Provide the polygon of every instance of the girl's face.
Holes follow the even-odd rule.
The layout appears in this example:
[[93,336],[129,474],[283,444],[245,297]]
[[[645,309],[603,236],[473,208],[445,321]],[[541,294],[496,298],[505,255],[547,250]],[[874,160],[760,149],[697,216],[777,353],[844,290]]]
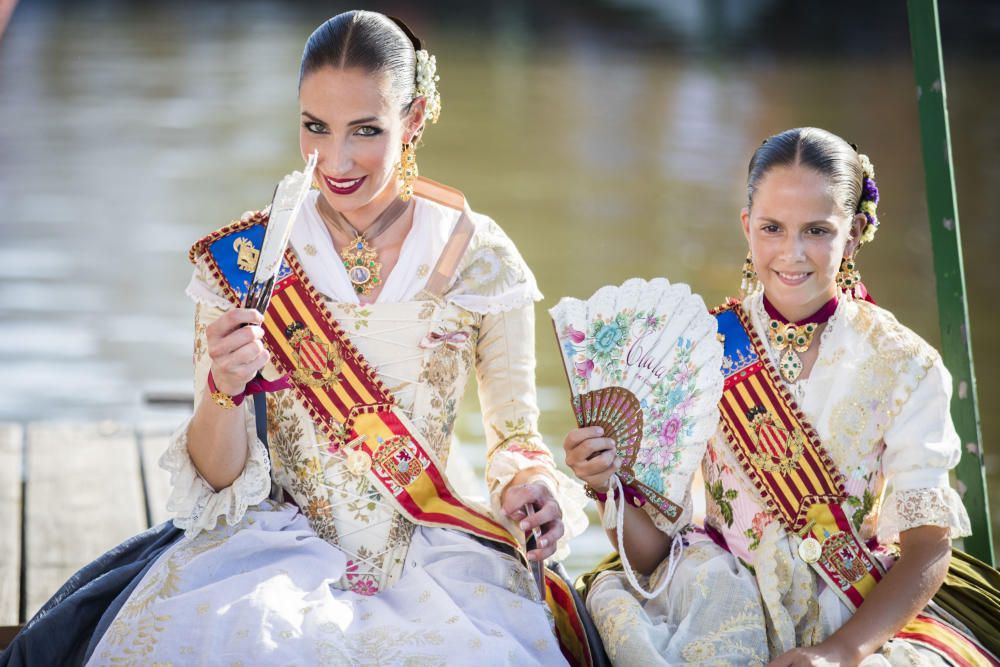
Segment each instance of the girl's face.
[[302,79],[299,94],[301,119],[300,134],[300,148],[304,158],[316,149],[319,153],[315,175],[321,194],[332,208],[343,213],[365,209],[370,205],[372,209],[381,210],[399,191],[396,169],[403,144],[412,141],[422,121],[425,101],[419,97],[405,114],[401,113],[398,101],[392,96],[388,75],[371,73],[359,68],[336,69],[330,65],[313,71]]
[[804,319],[815,312],[837,293],[835,278],[843,258],[853,254],[865,218],[862,214],[848,217],[839,209],[832,195],[829,180],[814,169],[797,165],[774,167],[765,174],[755,192],[751,210],[743,209],[741,216],[743,229],[750,245],[755,270],[769,300],[787,318],[792,321]]

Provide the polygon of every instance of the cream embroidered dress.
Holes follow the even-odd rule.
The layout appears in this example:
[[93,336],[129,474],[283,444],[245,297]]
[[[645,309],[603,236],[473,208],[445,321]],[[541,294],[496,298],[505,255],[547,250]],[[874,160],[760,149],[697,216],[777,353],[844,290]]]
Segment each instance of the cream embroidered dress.
[[[642,605],[620,573],[604,573],[597,579],[586,601],[613,662],[619,665],[762,665],[793,647],[815,645],[830,635],[850,617],[851,611],[797,554],[800,537],[787,534],[769,512],[719,429],[711,441],[702,468],[706,488],[707,526],[723,537],[725,550],[700,529],[686,535],[687,547],[670,584],[663,595]],[[949,487],[948,471],[958,463],[961,445],[949,415],[951,380],[936,351],[895,320],[891,313],[869,303],[842,300],[821,337],[819,355],[809,378],[789,387],[832,459],[844,475],[848,498],[843,507],[864,540],[892,546],[901,531],[924,525],[949,527],[953,539],[970,534],[968,518],[959,496]],[[866,665],[942,665],[937,656],[907,641],[893,640],[862,663]],[[743,302],[761,339],[765,342],[767,318],[759,292]],[[890,548],[879,547],[874,554],[888,567],[895,560]],[[666,572],[665,562],[651,577],[654,586]]]
[[[252,408],[244,407],[250,450],[246,468],[230,487],[215,491],[199,476],[186,451],[186,424],[179,429],[160,463],[171,472],[173,487],[168,506],[187,535],[152,566],[92,654],[91,664],[333,664],[337,665],[458,664],[564,664],[549,617],[528,570],[516,560],[458,531],[415,526],[393,508],[352,459],[327,451],[328,443],[290,389],[267,395],[269,458],[257,436]],[[534,278],[509,239],[491,219],[473,214],[475,230],[448,291],[437,297],[422,290],[455,227],[459,212],[417,197],[413,225],[376,303],[361,306],[316,209],[312,192],[290,241],[315,289],[445,466],[452,452],[454,422],[467,379],[475,371],[487,441],[484,452],[491,510],[499,518],[500,492],[520,469],[540,465],[549,468],[568,532],[559,546],[586,527],[581,488],[557,471],[538,433],[534,381],[533,302],[540,298]],[[202,258],[187,291],[196,303],[195,383],[199,399],[211,364],[205,349],[205,327],[229,307]],[[267,500],[272,480],[294,500],[295,505]],[[514,525],[507,524],[512,535],[524,536]]]

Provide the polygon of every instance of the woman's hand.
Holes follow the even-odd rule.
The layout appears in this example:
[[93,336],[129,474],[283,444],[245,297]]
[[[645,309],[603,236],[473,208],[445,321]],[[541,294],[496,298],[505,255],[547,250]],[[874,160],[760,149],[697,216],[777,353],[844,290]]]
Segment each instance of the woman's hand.
[[212,375],[217,389],[229,395],[236,395],[243,391],[246,385],[268,361],[269,355],[262,342],[264,331],[261,325],[265,318],[255,309],[236,308],[224,313],[206,328],[207,352],[212,361]]
[[564,443],[565,461],[577,477],[599,493],[607,493],[610,476],[620,469],[621,461],[617,456],[614,439],[603,437],[603,431],[601,427],[594,426],[575,429],[567,434]]
[[[520,528],[529,536],[535,528],[541,529],[536,548],[527,553],[528,560],[543,561],[555,553],[557,541],[565,534],[561,509],[555,499],[549,484],[538,479],[539,475],[537,471],[525,470],[515,476],[504,490],[501,499],[501,508],[504,515],[519,524]],[[530,516],[525,510],[525,506],[531,506],[534,511]]]
[[767,667],[852,667],[860,663],[861,658],[858,650],[832,642],[828,640],[812,647],[798,648],[788,651],[769,663]]

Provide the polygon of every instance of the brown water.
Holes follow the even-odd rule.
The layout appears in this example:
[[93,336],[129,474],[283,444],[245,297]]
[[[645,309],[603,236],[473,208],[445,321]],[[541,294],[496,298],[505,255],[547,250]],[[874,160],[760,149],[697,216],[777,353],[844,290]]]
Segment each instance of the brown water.
[[[0,420],[63,418],[177,421],[181,415],[144,408],[141,396],[151,388],[188,390],[192,308],[182,292],[190,274],[185,252],[191,242],[246,210],[264,206],[278,177],[298,166],[295,82],[301,46],[311,24],[230,14],[226,22],[181,12],[153,17],[28,11],[21,6],[0,46],[0,361],[5,386],[0,398]],[[935,345],[939,340],[912,72],[908,58],[870,61],[711,61],[622,51],[588,40],[543,50],[501,34],[433,35],[445,107],[440,124],[429,129],[418,159],[422,173],[463,189],[475,208],[494,217],[516,241],[547,297],[538,310],[539,384],[543,430],[554,449],[571,423],[562,373],[546,312],[562,295],[585,297],[604,284],[660,275],[691,284],[711,304],[736,291],[745,244],[738,227],[746,160],[763,137],[790,126],[817,125],[839,132],[873,157],[882,194],[880,239],[860,256],[860,270],[879,302]],[[952,132],[984,438],[994,495],[995,532],[1000,534],[1000,421],[995,410],[1000,393],[1000,361],[991,348],[999,322],[991,293],[1000,243],[991,225],[1000,206],[1000,128],[996,113],[1000,62],[954,62],[948,68]],[[459,433],[469,447],[483,429],[469,400]]]

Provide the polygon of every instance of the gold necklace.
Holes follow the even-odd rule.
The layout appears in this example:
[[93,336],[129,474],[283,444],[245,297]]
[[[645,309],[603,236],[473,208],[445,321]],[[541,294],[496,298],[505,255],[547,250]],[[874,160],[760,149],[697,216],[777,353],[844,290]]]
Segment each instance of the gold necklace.
[[794,383],[799,377],[803,369],[803,364],[799,354],[808,351],[818,327],[817,323],[811,322],[798,326],[792,323],[783,323],[776,319],[770,319],[768,330],[768,334],[772,344],[778,352],[784,351],[779,360],[779,373],[788,383]]
[[789,322],[770,302],[765,294],[763,298],[763,306],[770,320],[768,326],[768,337],[777,352],[785,351],[780,357],[778,370],[783,379],[791,384],[796,382],[803,370],[803,364],[799,354],[808,350],[820,325],[828,321],[836,311],[838,302],[836,297],[832,298],[810,316],[796,323]]
[[363,233],[349,223],[343,215],[328,205],[321,194],[317,208],[323,219],[343,234],[349,235],[348,231],[354,235],[354,240],[343,248],[340,253],[346,271],[355,290],[359,295],[366,296],[381,284],[381,263],[378,258],[378,252],[370,243],[401,217],[409,207],[409,203],[396,198],[375,220]]

